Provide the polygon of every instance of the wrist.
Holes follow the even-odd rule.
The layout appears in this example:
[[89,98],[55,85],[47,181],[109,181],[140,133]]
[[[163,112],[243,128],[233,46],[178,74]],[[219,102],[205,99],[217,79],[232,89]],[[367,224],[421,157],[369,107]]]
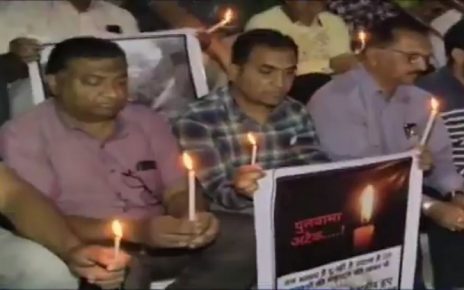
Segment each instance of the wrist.
[[441,202],[438,200],[436,200],[429,197],[424,196],[422,200],[421,207],[422,211],[424,215],[428,216],[432,213],[433,209]]
[[72,254],[75,250],[84,246],[84,243],[76,236],[72,235],[65,243],[61,252],[56,254],[64,261],[64,262],[68,264],[72,255]]

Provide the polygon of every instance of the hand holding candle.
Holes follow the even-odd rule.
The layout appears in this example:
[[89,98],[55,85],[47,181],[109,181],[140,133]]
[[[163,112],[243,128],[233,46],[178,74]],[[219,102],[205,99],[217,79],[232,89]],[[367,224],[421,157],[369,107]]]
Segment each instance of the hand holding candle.
[[374,209],[375,197],[375,190],[373,186],[369,184],[363,191],[360,198],[359,202],[360,210],[360,218],[362,226],[355,229],[354,232],[353,242],[355,250],[362,251],[368,249],[372,243],[373,238],[374,236],[375,228],[373,224],[370,224],[372,217]]
[[431,110],[426,126],[421,138],[420,145],[426,145],[426,143],[428,139],[434,124],[436,116],[437,116],[439,107],[439,102],[434,98],[432,98],[430,104],[431,102]]
[[195,205],[196,207],[195,190],[195,172],[193,168],[193,162],[190,156],[185,152],[183,154],[183,159],[184,165],[188,171],[188,198],[189,208],[188,212],[190,221],[194,221],[196,219],[195,214],[196,216],[196,210]]
[[251,164],[252,165],[256,164],[257,154],[257,142],[255,136],[251,132],[247,134],[247,138],[252,147]]
[[225,13],[223,19],[218,23],[206,30],[207,31],[205,32],[210,34],[223,27],[231,22],[233,18],[233,12],[231,8],[228,8]]
[[120,246],[121,240],[123,236],[123,229],[122,225],[118,220],[114,220],[112,223],[112,229],[114,236],[114,259],[117,260],[118,260],[120,250]]

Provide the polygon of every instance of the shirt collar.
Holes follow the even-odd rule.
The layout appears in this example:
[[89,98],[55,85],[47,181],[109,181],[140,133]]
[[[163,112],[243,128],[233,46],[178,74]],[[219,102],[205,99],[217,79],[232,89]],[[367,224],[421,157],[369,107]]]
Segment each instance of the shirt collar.
[[[72,117],[59,107],[59,106],[53,99],[49,101],[52,103],[52,104],[56,113],[56,117],[61,124],[62,124],[64,128],[70,131],[78,131],[84,133],[88,135],[85,131],[83,131],[73,117]],[[114,135],[109,139],[118,139],[126,137],[129,133],[129,127],[127,122],[122,115],[122,110],[116,118],[116,131]]]
[[314,19],[310,26],[304,25],[302,24],[298,21],[293,20],[287,12],[283,7],[284,6],[280,6],[280,9],[282,12],[288,19],[291,23],[298,26],[311,27],[317,26],[322,28],[323,24],[320,18],[320,13],[314,17]]
[[[246,121],[252,121],[240,108],[230,93],[230,85],[219,90],[218,93],[219,97],[223,99],[226,112],[227,112],[231,121],[241,122]],[[276,122],[283,118],[286,114],[286,112],[289,106],[289,102],[288,97],[282,101],[282,103],[277,106],[275,110],[270,114],[269,121],[271,123]]]
[[[362,92],[367,96],[374,96],[381,97],[385,101],[387,101],[386,97],[382,89],[374,78],[366,69],[363,64],[359,64],[357,68],[355,69],[358,77],[358,82],[361,87]],[[399,85],[394,94],[390,100],[394,102],[398,100],[399,101],[403,101],[403,95],[404,86]]]

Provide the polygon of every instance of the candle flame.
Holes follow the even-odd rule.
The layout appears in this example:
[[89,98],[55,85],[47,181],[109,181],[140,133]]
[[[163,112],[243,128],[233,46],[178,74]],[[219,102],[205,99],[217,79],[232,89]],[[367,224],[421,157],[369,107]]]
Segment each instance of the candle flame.
[[193,169],[193,161],[189,154],[185,152],[183,154],[183,160],[184,166],[188,169],[186,170],[192,171]]
[[432,98],[431,101],[431,107],[433,112],[437,112],[439,107],[439,103],[437,99],[436,98]]
[[256,146],[257,144],[256,139],[252,133],[251,132],[247,134],[247,138],[251,145]]
[[230,23],[233,18],[233,12],[231,8],[229,8],[225,11],[223,19],[224,26],[225,25],[227,24]]
[[375,196],[374,198],[375,190],[374,188],[370,183],[364,190],[361,195],[360,201],[361,211],[361,220],[364,224],[370,221],[372,217],[373,213],[374,206],[374,202]]
[[364,30],[360,30],[358,34],[358,36],[359,40],[363,43],[365,43],[367,36],[366,32]]
[[118,220],[114,220],[112,223],[112,229],[114,236],[118,238],[122,238],[123,236],[123,229],[122,225]]

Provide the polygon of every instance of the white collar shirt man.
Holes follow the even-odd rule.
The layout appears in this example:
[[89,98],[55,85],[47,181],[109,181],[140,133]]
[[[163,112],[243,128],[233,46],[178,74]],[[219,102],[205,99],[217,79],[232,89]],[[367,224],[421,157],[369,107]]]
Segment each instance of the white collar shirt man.
[[36,38],[40,41],[45,42],[58,42],[70,37],[90,35],[95,36],[103,36],[113,35],[118,33],[125,34],[133,34],[139,32],[136,20],[129,12],[110,3],[100,0],[93,0],[88,10],[84,12],[79,12],[69,1],[13,1],[0,10],[0,36],[2,40],[0,43],[0,53],[4,53],[8,51],[9,42],[14,39],[20,37],[27,37]]

